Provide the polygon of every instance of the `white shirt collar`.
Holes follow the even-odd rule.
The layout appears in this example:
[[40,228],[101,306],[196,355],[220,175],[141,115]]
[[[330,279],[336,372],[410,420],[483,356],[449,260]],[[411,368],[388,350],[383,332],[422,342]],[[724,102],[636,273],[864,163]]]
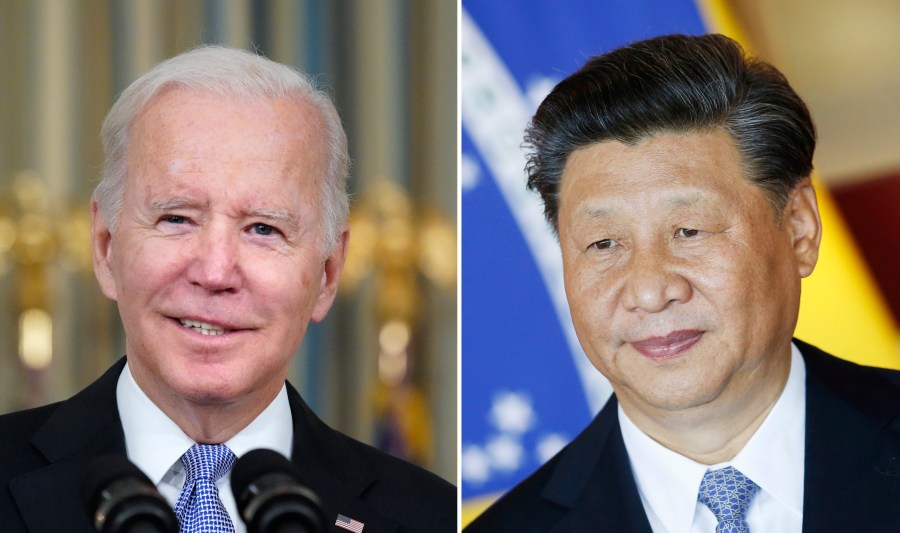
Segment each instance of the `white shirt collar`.
[[629,419],[619,404],[618,411],[621,431],[637,486],[645,509],[652,524],[665,524],[668,531],[691,531],[697,505],[697,496],[702,479],[707,470],[732,465],[759,485],[762,490],[790,511],[802,516],[805,424],[805,364],[796,346],[792,344],[791,366],[785,387],[769,414],[744,447],[732,461],[718,465],[709,466],[698,463],[666,448],[645,434]]
[[176,461],[194,444],[193,440],[189,437],[152,402],[136,383],[126,362],[117,384],[117,403],[126,443],[127,457],[149,477],[154,484],[158,484]]
[[767,417],[744,447],[730,463],[711,467],[715,468],[732,465],[756,483],[766,493],[796,514],[802,514],[804,474],[805,442],[805,390],[806,374],[804,361],[797,347],[792,344],[791,368],[784,391]]
[[[152,402],[137,384],[126,363],[117,385],[117,402],[124,432],[128,457],[156,483],[160,482],[165,474],[195,442],[189,437]],[[293,429],[291,413],[286,389],[283,385],[281,391],[265,410],[248,425],[225,443],[238,458],[252,449],[261,448],[272,449],[287,457],[291,456]]]
[[[117,386],[117,404],[125,437],[127,457],[149,477],[169,503],[174,506],[184,483],[183,465],[180,458],[195,442],[189,437],[150,400],[136,382],[126,364],[119,378]],[[246,427],[224,443],[239,458],[249,451],[259,448],[271,449],[287,457],[291,456],[293,433],[293,424],[286,386],[282,386],[281,391],[265,410]],[[230,472],[217,483],[223,504],[231,516],[237,533],[246,531],[244,524],[238,517],[235,500],[230,487]]]

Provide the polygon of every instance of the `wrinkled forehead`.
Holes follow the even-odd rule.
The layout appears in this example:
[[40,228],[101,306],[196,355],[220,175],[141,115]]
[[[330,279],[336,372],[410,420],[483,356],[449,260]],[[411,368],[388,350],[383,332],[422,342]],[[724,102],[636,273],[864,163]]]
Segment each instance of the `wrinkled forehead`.
[[290,166],[307,178],[323,179],[327,169],[328,154],[323,115],[315,106],[298,96],[286,98],[245,97],[174,86],[165,89],[151,99],[136,117],[129,129],[128,169],[131,176],[141,166],[151,161],[175,172],[183,170],[196,160],[237,160],[249,165],[256,161],[282,164],[288,171]]

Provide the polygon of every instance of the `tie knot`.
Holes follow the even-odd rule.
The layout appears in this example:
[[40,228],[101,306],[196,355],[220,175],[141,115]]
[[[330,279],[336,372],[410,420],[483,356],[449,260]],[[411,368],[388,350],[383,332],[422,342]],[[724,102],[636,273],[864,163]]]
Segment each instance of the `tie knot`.
[[186,483],[200,480],[204,480],[214,483],[223,476],[230,471],[236,459],[232,451],[227,446],[220,444],[216,445],[194,444],[182,457],[182,461],[185,466],[186,476]]
[[702,481],[697,499],[709,508],[718,519],[717,533],[728,532],[749,532],[749,527],[746,522],[746,513],[752,499],[761,488],[734,467],[729,466],[721,469],[706,472]]

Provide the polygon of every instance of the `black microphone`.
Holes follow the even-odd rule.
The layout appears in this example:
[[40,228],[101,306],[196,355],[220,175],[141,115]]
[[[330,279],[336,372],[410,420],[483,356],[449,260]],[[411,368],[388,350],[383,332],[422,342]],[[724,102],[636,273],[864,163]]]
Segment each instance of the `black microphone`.
[[277,452],[266,449],[257,449],[247,453],[237,460],[231,475],[231,485],[239,513],[248,528],[248,533],[321,533],[325,531],[325,521],[320,501],[316,494],[299,482],[300,478],[299,471],[289,460]]
[[81,492],[94,530],[99,533],[179,533],[179,523],[175,514],[167,502],[159,493],[149,478],[123,455],[108,455],[94,460],[88,467],[81,483]]

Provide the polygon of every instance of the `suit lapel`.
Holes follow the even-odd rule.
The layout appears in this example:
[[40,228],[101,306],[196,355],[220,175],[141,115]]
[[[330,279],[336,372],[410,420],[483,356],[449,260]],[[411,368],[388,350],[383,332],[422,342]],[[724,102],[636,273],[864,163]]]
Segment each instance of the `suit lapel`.
[[557,465],[542,494],[547,499],[559,505],[570,509],[552,531],[609,531],[650,532],[651,530],[641,503],[619,427],[616,401],[614,396],[591,424],[570,446]]
[[805,356],[807,371],[807,405],[803,531],[900,531],[900,433],[897,426],[898,404],[896,388],[889,383],[866,376],[856,376],[860,368],[827,356],[816,348],[797,342]]
[[[807,400],[803,531],[900,531],[900,424],[896,384],[873,380],[868,374],[858,377],[859,367],[836,359],[802,342],[795,341],[801,349],[807,366]],[[650,531],[631,470],[619,427],[614,396],[584,433],[575,440],[558,464],[543,493],[544,497],[569,510],[553,531]]]
[[349,444],[349,439],[324,424],[308,407],[294,388],[288,384],[288,392],[294,424],[294,437],[292,460],[298,467],[303,477],[302,481],[321,498],[328,527],[334,531],[345,531],[334,526],[338,513],[363,523],[365,533],[387,532],[396,531],[399,525],[385,517],[363,500],[364,493],[376,480],[375,473]]
[[123,358],[93,384],[69,400],[62,402],[48,420],[33,436],[31,443],[46,460],[48,465],[10,481],[10,489],[30,532],[34,532],[79,531],[91,531],[87,512],[83,503],[80,488],[85,465],[95,458],[109,454],[125,454],[124,436],[119,419],[115,396],[116,383],[124,365]]

